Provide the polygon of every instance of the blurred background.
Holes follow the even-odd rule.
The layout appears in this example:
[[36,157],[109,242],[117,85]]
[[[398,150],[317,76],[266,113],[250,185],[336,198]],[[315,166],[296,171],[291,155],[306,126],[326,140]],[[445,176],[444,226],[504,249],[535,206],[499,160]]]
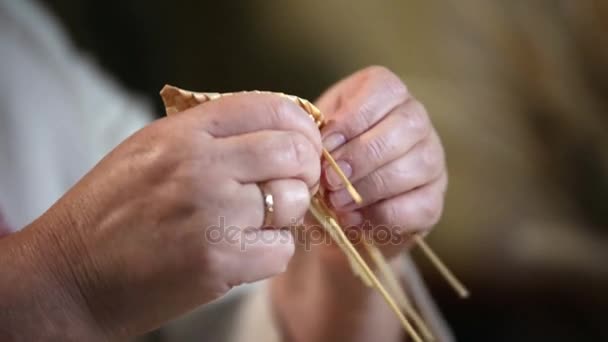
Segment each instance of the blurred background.
[[132,90],[154,102],[158,116],[164,114],[157,93],[166,82],[188,89],[217,92],[256,89],[280,91],[314,99],[331,83],[369,64],[385,65],[401,76],[413,93],[425,103],[447,149],[450,185],[444,218],[430,238],[430,243],[472,290],[472,298],[460,302],[422,256],[413,251],[435,298],[460,341],[608,341],[608,167],[608,2],[604,0],[421,0],[193,1],[108,0],[104,1],[50,0],[42,2],[57,16],[81,51]]

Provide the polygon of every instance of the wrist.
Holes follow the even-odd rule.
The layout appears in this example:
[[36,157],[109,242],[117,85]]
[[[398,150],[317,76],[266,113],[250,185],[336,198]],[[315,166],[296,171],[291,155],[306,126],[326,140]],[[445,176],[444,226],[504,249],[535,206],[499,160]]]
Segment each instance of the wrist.
[[57,291],[65,298],[63,304],[68,312],[73,316],[72,325],[74,329],[93,341],[101,341],[112,340],[109,325],[99,319],[99,315],[92,299],[96,294],[92,285],[96,272],[90,259],[80,229],[83,223],[68,211],[56,206],[32,224],[31,233],[39,246],[38,256],[41,260],[42,266],[49,274],[50,281],[57,287]]
[[67,231],[52,214],[46,214],[22,230],[5,238],[0,241],[0,262],[3,266],[3,278],[0,282],[0,292],[4,303],[0,304],[1,311],[11,314],[4,316],[0,315],[0,325],[11,327],[9,334],[28,340],[103,341],[108,340],[104,332],[96,322],[91,313],[81,292],[73,270],[73,263],[82,260],[71,251],[65,249],[58,243],[56,235]]
[[[380,340],[400,340],[402,333],[399,323],[379,294],[371,288],[366,286],[352,271],[346,259],[339,261],[337,254],[343,253],[335,246],[312,246],[307,250],[300,245],[286,273],[272,280],[270,289],[274,309],[288,336],[294,336],[295,341],[304,340],[331,341],[336,340],[366,341],[381,336]],[[399,269],[399,260],[396,258],[388,263],[395,272]],[[379,331],[376,327],[383,327]]]

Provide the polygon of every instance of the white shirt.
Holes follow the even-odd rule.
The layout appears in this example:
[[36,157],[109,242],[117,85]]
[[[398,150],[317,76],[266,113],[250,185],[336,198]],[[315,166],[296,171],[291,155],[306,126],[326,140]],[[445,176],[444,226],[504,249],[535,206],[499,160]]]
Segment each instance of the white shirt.
[[44,212],[103,156],[130,134],[150,121],[150,106],[128,93],[110,78],[102,73],[92,61],[77,53],[65,34],[50,15],[35,4],[24,0],[0,0],[0,208],[8,224],[14,229],[22,228]]

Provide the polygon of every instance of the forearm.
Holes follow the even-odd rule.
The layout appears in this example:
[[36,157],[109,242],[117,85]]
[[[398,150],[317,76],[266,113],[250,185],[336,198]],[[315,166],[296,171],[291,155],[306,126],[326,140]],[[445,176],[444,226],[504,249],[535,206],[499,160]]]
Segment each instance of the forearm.
[[81,260],[69,248],[61,247],[53,236],[64,228],[59,221],[46,215],[21,231],[0,239],[0,299],[0,341],[26,341],[49,340],[74,341],[101,341],[106,340],[101,330],[94,321],[78,288],[69,260]]
[[284,335],[295,341],[334,341],[338,340],[359,341],[379,340],[384,341],[403,341],[404,335],[398,321],[378,293],[367,287],[344,265],[335,265],[321,264],[320,259],[316,260],[317,250],[311,251],[299,251],[294,258],[287,273],[273,280],[271,291],[274,307],[280,327]]

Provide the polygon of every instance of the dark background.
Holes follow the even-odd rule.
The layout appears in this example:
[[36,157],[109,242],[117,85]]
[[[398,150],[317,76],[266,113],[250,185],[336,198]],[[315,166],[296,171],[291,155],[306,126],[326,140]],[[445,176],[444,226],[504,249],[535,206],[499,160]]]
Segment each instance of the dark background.
[[[287,54],[272,46],[270,42],[257,27],[256,18],[249,14],[256,1],[149,1],[139,0],[115,1],[91,1],[51,0],[46,2],[53,11],[58,14],[76,43],[82,50],[95,57],[102,66],[117,77],[128,87],[151,97],[157,93],[165,83],[178,84],[181,88],[221,92],[249,89],[275,89],[309,98],[316,98],[321,90],[329,86],[339,75],[328,67],[313,53]],[[162,103],[155,99],[160,113]]]

